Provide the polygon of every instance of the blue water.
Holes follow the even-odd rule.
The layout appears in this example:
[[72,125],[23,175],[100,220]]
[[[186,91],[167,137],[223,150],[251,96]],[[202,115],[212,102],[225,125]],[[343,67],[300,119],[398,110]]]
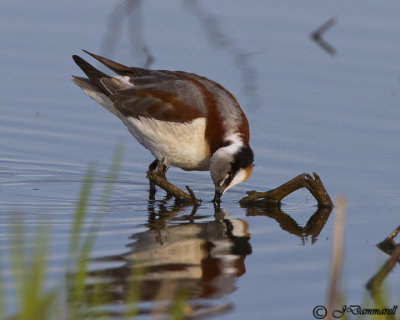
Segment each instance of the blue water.
[[[281,223],[266,212],[254,217],[237,203],[247,190],[266,190],[277,186],[302,172],[318,172],[332,198],[343,194],[347,200],[344,258],[341,287],[349,304],[361,304],[366,293],[364,285],[388,256],[374,246],[397,226],[400,206],[400,144],[399,72],[400,38],[399,1],[387,1],[384,6],[374,1],[327,1],[278,2],[242,1],[71,1],[59,3],[44,0],[31,2],[2,1],[0,13],[0,215],[0,253],[7,260],[10,212],[24,212],[28,238],[33,236],[35,226],[44,224],[52,230],[50,284],[63,277],[69,227],[79,190],[88,165],[94,163],[96,174],[89,211],[95,215],[114,149],[121,142],[124,147],[124,156],[108,212],[103,214],[103,225],[98,236],[92,258],[107,257],[107,262],[92,263],[94,269],[119,268],[122,264],[112,260],[112,256],[123,255],[128,262],[140,256],[151,260],[146,267],[158,262],[156,258],[148,258],[154,250],[162,257],[169,254],[175,257],[169,264],[187,261],[196,265],[175,273],[165,267],[159,274],[148,273],[159,287],[186,284],[194,292],[189,304],[222,319],[310,319],[314,306],[325,302],[329,271],[333,213],[316,239],[301,238],[301,229],[317,209],[311,195],[305,191],[299,191],[285,199],[281,210],[297,222],[297,235],[284,230]],[[248,117],[256,166],[250,179],[224,195],[222,221],[214,218],[212,182],[208,174],[170,169],[168,178],[181,186],[190,185],[203,201],[192,224],[184,219],[193,208],[187,207],[175,213],[172,200],[161,207],[164,194],[159,191],[154,208],[149,204],[145,172],[153,157],[129,136],[121,122],[83,94],[70,80],[71,74],[81,74],[71,59],[72,54],[82,54],[81,48],[107,56],[128,65],[195,72],[219,82],[237,97]],[[338,22],[322,36],[336,51],[332,56],[311,40],[310,33],[332,16]],[[398,300],[399,272],[397,265],[386,282],[394,304]],[[195,296],[207,285],[215,289],[214,295]],[[6,289],[12,290],[10,270],[5,262]],[[219,270],[211,279],[198,280],[209,270]],[[152,309],[151,298],[142,300],[142,310]],[[227,237],[229,223],[235,226],[237,234]],[[200,250],[207,243],[214,243],[215,249]],[[152,215],[163,218],[158,223],[150,222]],[[150,242],[157,234],[164,242]],[[114,280],[123,282],[116,270]],[[116,303],[109,307],[116,310],[122,306]],[[201,261],[211,264],[200,269]],[[202,231],[200,237],[191,228]],[[16,304],[10,295],[10,306]]]

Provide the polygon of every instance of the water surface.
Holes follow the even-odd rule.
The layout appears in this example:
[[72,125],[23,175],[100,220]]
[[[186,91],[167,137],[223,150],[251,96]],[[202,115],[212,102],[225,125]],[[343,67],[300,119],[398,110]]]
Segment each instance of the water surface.
[[[50,281],[62,278],[69,228],[80,187],[89,163],[93,163],[97,172],[89,209],[92,214],[101,214],[103,222],[92,257],[98,260],[91,265],[94,279],[111,276],[110,288],[116,298],[110,307],[117,314],[122,307],[119,300],[126,270],[138,256],[146,261],[145,294],[140,305],[142,313],[152,312],[155,294],[167,286],[177,289],[182,287],[191,291],[189,302],[198,314],[216,314],[219,319],[242,319],[251,313],[251,319],[311,319],[314,306],[325,303],[332,235],[332,214],[318,212],[312,196],[305,191],[299,191],[285,199],[280,211],[241,208],[237,201],[249,190],[264,190],[273,188],[302,172],[318,172],[333,199],[340,194],[347,198],[347,207],[342,288],[349,304],[360,304],[367,293],[363,287],[387,256],[374,246],[398,225],[400,179],[399,70],[400,38],[399,3],[391,0],[383,6],[373,1],[354,2],[338,1],[269,2],[217,1],[96,1],[55,3],[42,0],[31,3],[3,1],[0,16],[0,63],[2,71],[0,97],[0,249],[5,261],[9,248],[6,240],[13,236],[7,227],[10,212],[22,212],[28,229],[27,236],[32,236],[35,226],[44,224],[52,230]],[[70,80],[70,74],[81,74],[70,57],[80,53],[81,47],[129,65],[194,72],[218,81],[237,97],[249,119],[256,166],[250,179],[224,195],[221,211],[216,212],[209,201],[213,197],[212,183],[208,174],[171,169],[167,177],[181,186],[190,185],[204,202],[191,219],[192,207],[178,208],[159,191],[155,202],[149,201],[145,171],[152,158],[130,135],[118,120],[82,93]],[[118,142],[124,144],[124,157],[108,212],[98,213],[98,204],[112,155]],[[310,33],[332,16],[338,21],[323,37],[335,51],[334,56],[311,40]],[[400,278],[397,265],[387,281],[389,292],[393,293],[392,304],[397,301]],[[310,218],[327,223],[313,235],[309,232]],[[10,270],[5,262],[6,287],[11,290]]]

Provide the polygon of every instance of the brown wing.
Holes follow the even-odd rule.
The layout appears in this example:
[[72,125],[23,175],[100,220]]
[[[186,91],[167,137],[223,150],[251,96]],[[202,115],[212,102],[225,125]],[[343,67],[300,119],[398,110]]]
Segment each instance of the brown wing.
[[73,56],[74,60],[87,76],[92,83],[99,91],[107,96],[114,103],[114,108],[127,117],[131,116],[136,117],[140,116],[158,119],[158,120],[183,122],[206,116],[207,110],[201,88],[194,82],[190,81],[189,74],[182,72],[176,72],[128,67],[105,58],[87,52],[120,76],[112,77],[98,70],[83,59],[77,56]]

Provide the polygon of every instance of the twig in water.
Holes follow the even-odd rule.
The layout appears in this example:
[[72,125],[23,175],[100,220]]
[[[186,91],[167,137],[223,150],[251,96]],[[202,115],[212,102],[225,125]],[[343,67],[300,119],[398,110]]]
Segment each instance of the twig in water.
[[377,244],[377,247],[389,255],[391,255],[394,250],[396,246],[394,239],[396,237],[400,230],[400,226],[399,226],[387,236],[384,240]]
[[260,202],[264,202],[268,204],[280,205],[280,202],[283,198],[297,190],[303,188],[307,188],[314,197],[318,203],[319,206],[323,207],[327,207],[331,208],[333,205],[332,201],[323,184],[319,176],[314,172],[313,177],[309,174],[303,173],[292,179],[280,186],[274,189],[265,192],[249,191],[247,192],[247,196],[241,199],[240,202],[241,205],[246,206],[256,204]]
[[400,226],[399,226],[391,232],[384,240],[377,244],[377,247],[386,253],[390,255],[390,257],[375,275],[369,279],[369,280],[366,284],[366,288],[373,294],[377,292],[381,286],[383,281],[386,277],[388,273],[392,270],[396,262],[400,262],[399,257],[400,259],[400,244],[396,244],[394,240],[393,240],[397,235],[400,231]]

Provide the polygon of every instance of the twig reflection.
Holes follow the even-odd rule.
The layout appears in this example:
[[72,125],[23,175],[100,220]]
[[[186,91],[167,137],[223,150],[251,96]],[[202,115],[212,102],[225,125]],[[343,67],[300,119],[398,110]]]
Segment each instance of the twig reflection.
[[[112,57],[115,50],[122,37],[125,24],[129,38],[127,42],[130,47],[134,57],[141,55],[146,59],[142,63],[137,64],[145,68],[149,68],[155,60],[155,58],[146,42],[143,31],[142,0],[127,0],[116,5],[110,13],[108,18],[106,32],[103,38],[100,51],[103,56]],[[245,94],[248,98],[251,105],[255,106],[259,105],[257,74],[257,69],[251,65],[250,60],[252,54],[243,49],[239,46],[227,35],[223,32],[219,26],[217,18],[200,6],[198,2],[194,0],[184,0],[183,4],[189,10],[198,18],[210,43],[217,49],[221,50],[225,50],[232,55],[234,65],[240,72],[242,86]]]
[[232,55],[234,64],[240,73],[243,90],[246,96],[247,96],[252,107],[259,105],[258,90],[257,69],[251,65],[250,59],[252,54],[243,49],[234,42],[234,40],[224,33],[220,27],[217,18],[200,6],[199,2],[195,0],[185,0],[183,2],[187,9],[193,13],[199,21],[209,42],[218,50],[225,50]]
[[129,39],[127,42],[132,50],[132,54],[134,57],[139,56],[144,56],[145,61],[136,64],[145,68],[149,68],[155,59],[148,46],[147,46],[145,38],[143,34],[143,21],[141,8],[142,4],[142,0],[125,0],[124,2],[118,3],[110,13],[108,18],[106,32],[103,38],[100,51],[103,56],[112,57],[115,50],[123,34],[124,20],[126,22]]
[[337,22],[335,18],[331,18],[319,27],[313,32],[312,32],[310,36],[313,41],[317,43],[322,49],[332,56],[336,54],[336,52],[335,48],[328,43],[323,37],[324,33],[329,29],[337,23],[335,22]]
[[282,230],[299,237],[304,245],[308,237],[311,236],[311,242],[312,244],[316,242],[320,233],[325,225],[329,217],[333,207],[317,207],[317,209],[309,219],[304,227],[300,226],[293,218],[282,210],[280,206],[270,205],[264,202],[250,204],[252,205],[241,204],[242,207],[246,208],[246,216],[265,216],[273,219],[277,221]]

